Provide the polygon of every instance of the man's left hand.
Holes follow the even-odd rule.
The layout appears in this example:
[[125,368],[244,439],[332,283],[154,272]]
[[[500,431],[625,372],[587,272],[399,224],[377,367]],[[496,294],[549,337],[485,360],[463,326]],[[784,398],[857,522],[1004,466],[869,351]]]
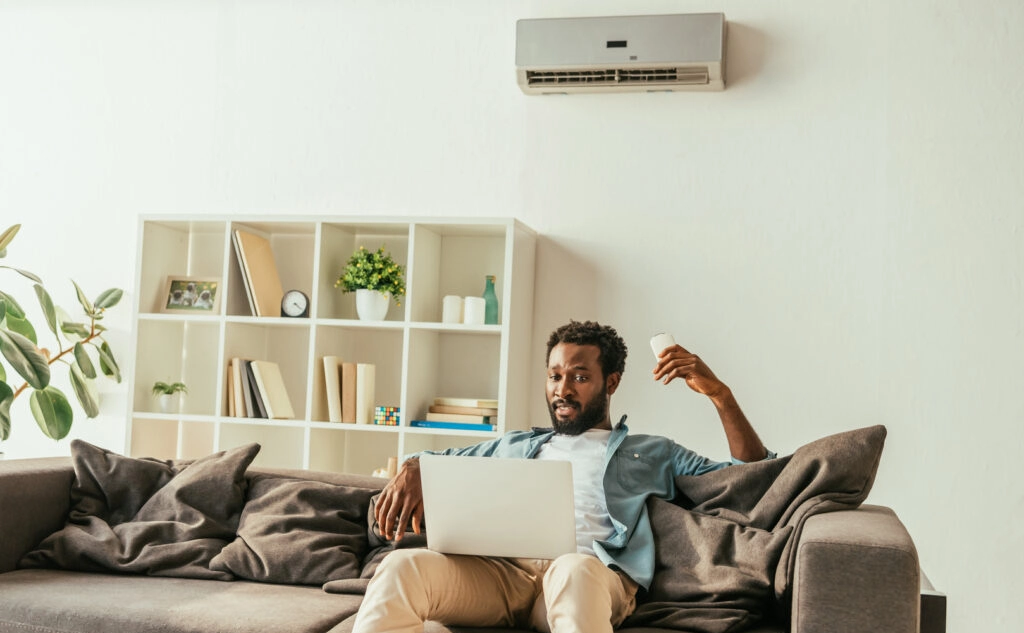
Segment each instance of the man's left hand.
[[682,378],[691,389],[712,399],[721,398],[729,393],[728,387],[720,381],[700,357],[688,351],[680,345],[674,345],[663,350],[659,355],[657,364],[653,370],[654,379],[666,384],[677,378]]

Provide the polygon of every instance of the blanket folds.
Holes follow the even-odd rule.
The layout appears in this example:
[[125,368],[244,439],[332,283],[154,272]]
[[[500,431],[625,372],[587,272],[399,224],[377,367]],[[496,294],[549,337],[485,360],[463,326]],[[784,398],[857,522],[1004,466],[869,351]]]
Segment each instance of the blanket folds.
[[699,476],[677,477],[678,497],[672,502],[652,498],[646,502],[656,540],[656,573],[649,591],[624,625],[660,627],[699,633],[731,633],[749,628],[787,604],[792,581],[796,541],[806,519],[822,512],[859,507],[871,490],[887,431],[881,425],[829,436],[803,446],[788,457],[731,467]]

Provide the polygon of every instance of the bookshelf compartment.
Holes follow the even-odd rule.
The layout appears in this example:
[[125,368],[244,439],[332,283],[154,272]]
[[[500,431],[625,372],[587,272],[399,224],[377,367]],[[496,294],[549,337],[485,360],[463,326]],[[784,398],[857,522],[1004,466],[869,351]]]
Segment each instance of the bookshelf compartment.
[[288,426],[271,424],[264,421],[258,424],[243,424],[228,422],[221,424],[219,438],[219,450],[226,450],[253,442],[260,443],[261,449],[253,463],[259,467],[300,469],[305,468],[303,456],[305,451],[304,429],[297,426]]
[[315,421],[329,421],[323,357],[328,356],[337,356],[341,362],[374,364],[374,406],[401,406],[403,345],[404,337],[402,330],[391,328],[319,326],[317,330],[312,374],[313,378],[313,392],[311,412],[311,419]]
[[174,420],[162,420],[139,418],[133,418],[133,427],[137,431],[132,435],[129,447],[129,455],[136,457],[151,457],[163,459],[171,459],[177,457],[178,433],[178,422]]
[[[226,324],[223,365],[220,370],[226,377],[228,373],[228,364],[232,358],[273,361],[278,364],[296,419],[306,419],[306,387],[308,378],[307,363],[310,337],[309,328],[305,322],[297,323],[286,322],[269,324],[258,323],[260,322],[240,322]],[[225,401],[222,411],[227,415],[226,388]]]
[[165,299],[164,295],[167,277],[220,278],[224,269],[226,229],[223,222],[186,221],[182,222],[155,222],[143,224],[142,241],[154,246],[141,254],[139,265],[138,313],[159,313]]
[[[275,223],[261,222],[233,222],[231,226],[231,231],[241,230],[265,238],[269,241],[275,265],[281,284],[283,292],[293,289],[300,290],[312,299],[316,239],[316,223],[290,222]],[[255,316],[248,301],[242,269],[236,248],[232,244],[231,248],[229,278],[230,293],[227,314],[241,316]],[[279,317],[279,307],[272,314],[267,316]]]
[[152,386],[156,381],[171,382],[183,381],[188,388],[188,394],[181,397],[181,413],[188,414],[215,415],[217,410],[219,379],[217,360],[220,347],[220,327],[217,322],[191,319],[175,320],[141,320],[138,324],[137,338],[138,354],[147,358],[147,362],[136,368],[133,395],[133,410],[141,412],[159,412],[159,401],[152,393]]
[[176,456],[182,459],[199,459],[214,452],[216,435],[214,422],[203,422],[181,421],[180,426],[180,446]]
[[310,433],[309,468],[313,470],[319,470],[360,473],[370,475],[375,469],[387,467],[388,458],[398,456],[398,433],[372,432],[363,432],[354,430],[313,428]]
[[[368,250],[375,250],[383,245],[396,262],[404,267],[407,292],[410,280],[409,261],[409,227],[407,223],[359,223],[349,224],[325,223],[322,227],[319,261],[319,283],[317,289],[316,314],[319,318],[332,319],[358,319],[355,304],[355,293],[346,293],[334,287],[334,283],[342,273],[351,255],[362,245]],[[405,321],[407,296],[392,298],[384,321]]]
[[429,407],[437,397],[482,398],[499,400],[499,417],[504,404],[500,395],[500,374],[493,369],[500,366],[501,350],[501,338],[497,332],[411,330],[410,336],[407,386],[407,406],[412,416],[403,415],[402,422],[406,427],[412,419],[423,419]]
[[421,322],[441,322],[443,296],[449,295],[479,297],[484,293],[486,275],[494,275],[496,293],[499,298],[499,324],[503,320],[501,315],[504,292],[506,232],[505,227],[483,226],[461,226],[415,225],[414,230],[414,251],[415,269],[414,292],[410,297],[411,320]]

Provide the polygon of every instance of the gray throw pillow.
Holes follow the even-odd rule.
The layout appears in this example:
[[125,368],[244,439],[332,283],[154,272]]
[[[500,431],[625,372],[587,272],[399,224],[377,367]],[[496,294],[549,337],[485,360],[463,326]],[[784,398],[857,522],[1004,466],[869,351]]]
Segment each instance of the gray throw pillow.
[[248,500],[242,513],[236,539],[211,561],[211,567],[250,580],[273,583],[319,585],[335,580],[357,578],[368,546],[366,525],[369,500],[378,490],[339,485],[309,480],[256,474],[251,480]]
[[245,471],[260,449],[259,444],[251,444],[208,456],[180,468],[171,462],[125,457],[76,439],[71,445],[75,479],[71,492],[72,507],[65,527],[47,538],[19,562],[20,567],[54,567],[78,571],[107,572],[112,571],[153,575],[230,580],[232,575],[210,569],[209,563],[234,537],[245,498],[246,486]]

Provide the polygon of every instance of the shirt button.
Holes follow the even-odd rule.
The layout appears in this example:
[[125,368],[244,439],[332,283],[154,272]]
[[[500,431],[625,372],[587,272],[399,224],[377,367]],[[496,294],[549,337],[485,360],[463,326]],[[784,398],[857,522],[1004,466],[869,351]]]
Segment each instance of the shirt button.
[[633,456],[635,458],[639,458],[639,454],[638,453],[634,453]]

